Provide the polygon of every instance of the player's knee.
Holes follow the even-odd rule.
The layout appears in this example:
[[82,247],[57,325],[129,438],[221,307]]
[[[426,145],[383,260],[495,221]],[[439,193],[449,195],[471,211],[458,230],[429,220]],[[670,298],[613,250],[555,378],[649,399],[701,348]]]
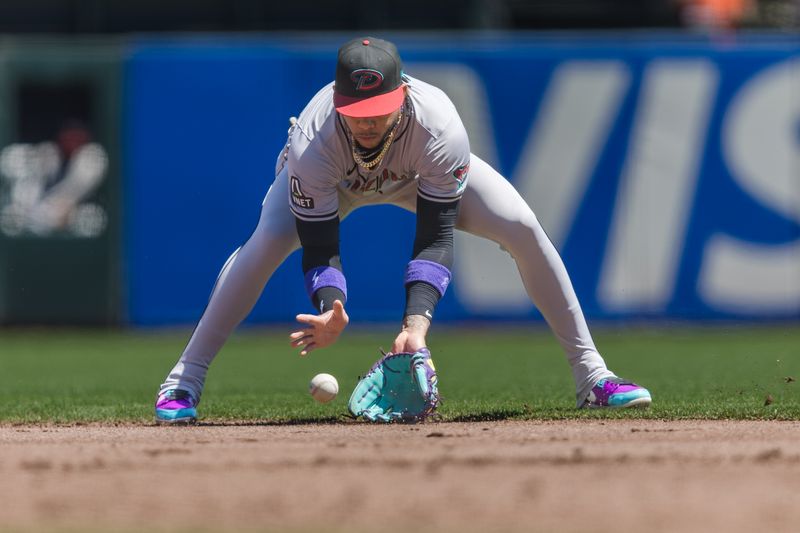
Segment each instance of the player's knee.
[[499,234],[495,240],[503,250],[508,252],[515,257],[517,256],[517,251],[523,251],[539,244],[540,239],[547,237],[532,210],[517,219],[504,224],[504,230]]

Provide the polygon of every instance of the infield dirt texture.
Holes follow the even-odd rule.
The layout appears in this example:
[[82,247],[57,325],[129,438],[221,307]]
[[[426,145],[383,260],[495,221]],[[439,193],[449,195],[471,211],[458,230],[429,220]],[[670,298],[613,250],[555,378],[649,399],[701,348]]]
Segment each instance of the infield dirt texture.
[[[344,417],[346,399],[357,378],[377,357],[377,345],[389,343],[393,332],[352,332],[335,348],[301,360],[288,347],[285,332],[247,331],[233,338],[211,370],[198,426],[156,427],[151,420],[155,389],[186,340],[186,332],[156,334],[65,331],[3,331],[0,347],[0,531],[39,532],[227,531],[306,532],[428,531],[457,532],[573,532],[596,531],[701,532],[800,532],[800,333],[794,323],[782,326],[598,331],[595,337],[611,368],[650,387],[656,403],[648,410],[605,412],[575,410],[568,367],[547,330],[443,330],[430,335],[445,402],[441,410],[443,422],[387,426],[355,422]],[[330,404],[316,404],[307,393],[307,379],[324,370],[338,376],[343,392]]]
[[584,532],[592,531],[705,532],[797,532],[800,528],[800,422],[732,421],[581,420],[577,421],[515,421],[385,426],[348,423],[324,425],[157,427],[2,427],[0,433],[3,455],[0,466],[1,529],[28,531],[309,531]]

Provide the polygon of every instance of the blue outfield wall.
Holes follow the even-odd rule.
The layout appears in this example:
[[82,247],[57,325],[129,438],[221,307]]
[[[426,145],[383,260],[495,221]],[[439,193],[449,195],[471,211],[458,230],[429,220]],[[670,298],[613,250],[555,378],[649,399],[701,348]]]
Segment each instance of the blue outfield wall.
[[[720,42],[677,36],[450,36],[440,39],[395,35],[409,74],[441,86],[454,101],[469,132],[473,151],[501,170],[529,202],[563,256],[587,316],[593,319],[800,319],[800,44],[797,39],[761,35]],[[127,314],[132,325],[192,324],[202,313],[220,267],[237,246],[245,242],[258,220],[261,201],[273,178],[275,158],[284,143],[289,116],[298,114],[308,99],[333,76],[337,45],[349,36],[328,36],[310,41],[299,36],[279,39],[189,39],[135,42],[126,61],[123,135]],[[413,216],[390,206],[358,210],[342,224],[342,256],[350,292],[348,308],[353,321],[398,320],[403,308],[402,274],[413,243]],[[495,245],[459,233],[454,282],[439,308],[437,320],[541,318],[526,296],[511,259]],[[290,321],[297,312],[310,312],[297,252],[274,275],[247,322]]]

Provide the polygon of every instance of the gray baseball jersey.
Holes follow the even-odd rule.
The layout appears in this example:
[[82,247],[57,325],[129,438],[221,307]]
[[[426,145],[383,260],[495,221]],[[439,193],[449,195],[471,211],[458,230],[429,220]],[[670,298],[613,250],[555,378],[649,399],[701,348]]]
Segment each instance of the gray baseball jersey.
[[[461,197],[466,186],[470,159],[469,141],[464,127],[453,104],[440,89],[421,81],[407,76],[408,93],[403,108],[403,115],[393,142],[383,160],[374,169],[366,170],[354,162],[351,142],[346,126],[333,107],[333,83],[327,85],[316,94],[303,111],[290,131],[286,146],[278,158],[277,171],[287,164],[290,179],[289,196],[291,210],[300,220],[313,221],[329,220],[338,216],[343,203],[350,206],[377,201],[384,202],[411,187],[417,187],[418,195],[435,202],[451,202]],[[375,195],[382,195],[381,200],[369,199]]]

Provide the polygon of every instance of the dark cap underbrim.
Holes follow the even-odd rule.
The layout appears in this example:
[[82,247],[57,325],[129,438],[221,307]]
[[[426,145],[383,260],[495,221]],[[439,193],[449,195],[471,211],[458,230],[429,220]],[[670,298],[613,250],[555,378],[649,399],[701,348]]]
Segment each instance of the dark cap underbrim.
[[334,90],[334,104],[336,111],[343,115],[356,118],[360,118],[387,115],[399,109],[405,99],[404,85],[400,85],[399,87],[387,93],[366,98],[350,97],[338,94]]

